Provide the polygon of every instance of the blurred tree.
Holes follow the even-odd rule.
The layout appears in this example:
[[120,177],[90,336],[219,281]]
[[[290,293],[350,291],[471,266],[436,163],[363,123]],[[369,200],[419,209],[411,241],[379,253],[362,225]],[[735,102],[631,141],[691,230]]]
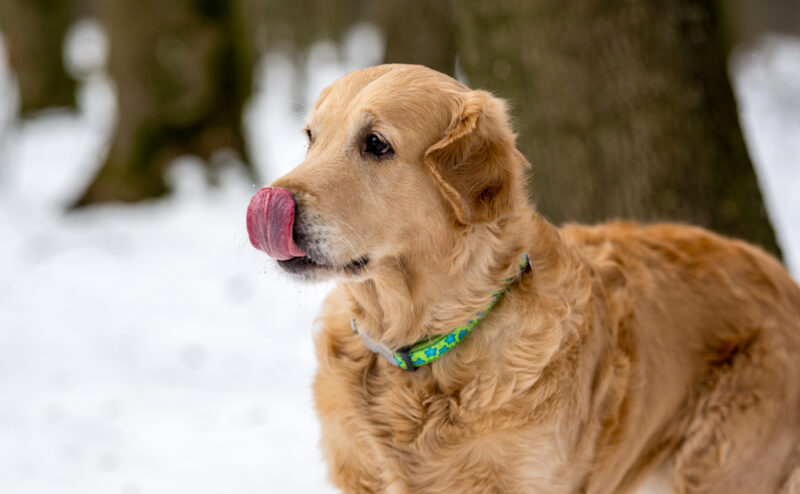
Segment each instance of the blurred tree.
[[19,86],[21,112],[24,114],[55,106],[62,107],[74,107],[76,82],[67,75],[62,62],[63,43],[66,32],[74,18],[74,6],[71,0],[0,0],[0,29],[6,41],[10,64],[16,74]]
[[167,189],[162,173],[174,158],[187,154],[196,155],[207,161],[220,149],[232,149],[247,159],[241,130],[243,106],[250,94],[254,54],[245,31],[244,13],[239,9],[240,3],[223,0],[142,0],[135,2],[112,0],[95,0],[96,13],[108,32],[111,52],[109,71],[117,86],[119,108],[116,130],[106,163],[76,205],[108,200],[133,201],[165,193]]
[[633,218],[646,221],[673,220],[690,222],[758,243],[773,253],[780,255],[739,126],[737,111],[727,74],[719,15],[714,0],[588,1],[541,0],[530,2],[515,0],[467,0],[455,3],[461,61],[472,86],[490,88],[513,103],[522,150],[534,166],[532,196],[543,213],[555,222],[573,221],[594,222],[612,218]]
[[777,33],[785,33],[796,36],[800,35],[800,3],[796,0],[717,0],[720,9],[724,15],[729,34],[729,46],[739,43],[751,43],[761,36]]
[[454,75],[456,50],[455,39],[455,27],[451,3],[439,0],[426,0],[374,2],[375,14],[375,21],[382,29],[386,38],[386,50],[384,59],[385,63],[408,63],[424,65],[450,75]]
[[301,0],[290,2],[279,0],[244,0],[250,9],[257,13],[254,17],[262,25],[255,30],[261,33],[259,44],[265,52],[271,47],[287,44],[300,52],[316,41],[323,39],[340,41],[344,33],[355,24],[361,22],[374,23],[382,29],[386,42],[385,63],[409,63],[422,64],[448,74],[453,74],[455,59],[455,29],[450,3],[437,0],[390,0],[379,2],[370,2],[366,0]]
[[300,0],[289,2],[282,0],[243,0],[247,10],[251,12],[250,21],[254,23],[259,49],[264,52],[277,47],[289,48],[301,51],[315,41],[321,39],[339,40],[344,32],[353,24],[364,20],[364,12],[365,0]]
[[[111,0],[94,0],[98,16],[108,31],[111,45],[110,73],[117,85],[119,112],[115,136],[106,162],[77,205],[109,200],[133,201],[165,193],[168,189],[162,177],[168,164],[179,155],[191,153],[207,160],[219,148],[231,148],[245,155],[241,126],[241,111],[249,95],[256,45],[263,53],[278,46],[288,46],[301,56],[312,42],[325,38],[339,41],[344,32],[356,22],[365,21],[379,23],[387,34],[387,60],[426,64],[452,74],[454,63],[454,32],[448,4],[429,0],[398,1],[373,3],[362,0],[302,0],[295,2],[272,0],[178,0],[166,3],[149,0],[134,3]],[[415,30],[407,29],[413,21]]]

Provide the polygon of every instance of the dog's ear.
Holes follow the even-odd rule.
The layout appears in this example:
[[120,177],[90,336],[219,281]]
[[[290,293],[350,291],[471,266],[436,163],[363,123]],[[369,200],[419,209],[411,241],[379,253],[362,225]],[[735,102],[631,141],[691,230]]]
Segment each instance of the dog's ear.
[[511,212],[521,168],[528,164],[515,147],[514,135],[510,127],[504,102],[488,93],[480,90],[464,93],[454,107],[451,123],[440,140],[427,149],[424,160],[440,190],[452,207],[459,222],[466,225],[489,222],[502,218]]

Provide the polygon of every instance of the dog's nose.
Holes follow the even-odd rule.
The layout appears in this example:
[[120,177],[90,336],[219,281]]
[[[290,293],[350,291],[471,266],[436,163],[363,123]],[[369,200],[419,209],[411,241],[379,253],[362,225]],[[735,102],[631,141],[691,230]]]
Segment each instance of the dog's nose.
[[251,244],[256,248],[265,252],[270,256],[278,260],[286,260],[307,255],[293,240],[293,228],[295,212],[295,203],[290,190],[285,188],[274,188],[266,187],[261,189],[254,195],[249,204],[246,217],[247,229]]

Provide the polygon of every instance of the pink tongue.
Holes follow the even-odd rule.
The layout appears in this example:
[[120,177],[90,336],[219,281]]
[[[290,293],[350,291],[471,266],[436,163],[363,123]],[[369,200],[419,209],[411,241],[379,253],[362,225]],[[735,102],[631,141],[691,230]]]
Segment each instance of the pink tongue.
[[292,258],[305,256],[307,254],[295,244],[292,234],[295,210],[295,204],[290,191],[284,188],[272,188],[264,187],[251,199],[247,212],[247,228],[251,244],[256,248],[265,252],[270,256],[278,260],[287,260]]

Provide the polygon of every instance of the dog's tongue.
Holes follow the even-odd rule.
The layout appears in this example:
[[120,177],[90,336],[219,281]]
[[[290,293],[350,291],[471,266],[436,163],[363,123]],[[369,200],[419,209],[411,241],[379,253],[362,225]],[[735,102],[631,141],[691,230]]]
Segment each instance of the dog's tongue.
[[284,188],[272,188],[264,187],[251,199],[247,212],[247,228],[251,244],[256,248],[265,252],[270,256],[278,260],[287,260],[292,258],[305,256],[307,254],[295,244],[292,234],[295,210],[295,204],[290,191]]

